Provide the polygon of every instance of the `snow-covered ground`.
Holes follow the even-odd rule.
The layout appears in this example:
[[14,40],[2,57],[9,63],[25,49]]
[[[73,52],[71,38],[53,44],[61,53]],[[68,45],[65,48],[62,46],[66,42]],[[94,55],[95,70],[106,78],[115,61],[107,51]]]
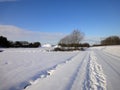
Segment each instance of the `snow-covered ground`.
[[120,54],[120,46],[104,46],[100,47],[94,47],[90,48],[85,51],[64,52],[53,52],[55,51],[47,52],[50,51],[44,48],[20,48],[14,49],[16,48],[4,49],[0,49],[4,51],[0,53],[0,90],[23,90],[21,89],[30,90],[108,90],[120,90],[119,84],[120,82]]

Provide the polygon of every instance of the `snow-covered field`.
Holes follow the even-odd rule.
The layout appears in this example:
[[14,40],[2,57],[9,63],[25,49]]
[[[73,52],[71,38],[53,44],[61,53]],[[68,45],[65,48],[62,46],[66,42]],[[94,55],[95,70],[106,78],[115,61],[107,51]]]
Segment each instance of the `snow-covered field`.
[[120,79],[120,46],[103,46],[101,47],[92,47],[88,49],[85,51],[63,52],[58,52],[50,51],[44,48],[20,48],[14,49],[16,48],[4,49],[0,49],[4,51],[0,53],[0,90],[24,90],[22,89],[29,90],[108,90],[120,90],[120,85],[119,87]]

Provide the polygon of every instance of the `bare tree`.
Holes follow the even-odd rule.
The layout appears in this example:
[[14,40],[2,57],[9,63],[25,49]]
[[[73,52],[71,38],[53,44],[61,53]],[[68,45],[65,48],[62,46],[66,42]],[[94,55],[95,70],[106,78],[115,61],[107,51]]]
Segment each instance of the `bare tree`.
[[71,35],[71,43],[75,44],[79,44],[80,42],[83,38],[84,34],[78,30],[75,30],[71,33],[70,37]]
[[83,33],[78,30],[74,30],[70,35],[68,35],[60,40],[59,44],[79,44],[82,39],[83,39],[84,35]]

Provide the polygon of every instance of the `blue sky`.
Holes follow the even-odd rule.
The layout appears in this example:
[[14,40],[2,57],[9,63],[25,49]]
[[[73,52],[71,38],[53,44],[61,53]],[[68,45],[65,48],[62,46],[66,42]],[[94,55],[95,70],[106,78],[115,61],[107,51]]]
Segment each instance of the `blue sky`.
[[120,37],[120,0],[9,0],[0,0],[0,24],[3,25],[11,25],[16,26],[22,28],[26,30],[37,31],[41,32],[54,33],[63,33],[67,34],[71,33],[74,29],[78,29],[85,33],[85,36],[88,37],[103,37],[113,35],[119,35]]

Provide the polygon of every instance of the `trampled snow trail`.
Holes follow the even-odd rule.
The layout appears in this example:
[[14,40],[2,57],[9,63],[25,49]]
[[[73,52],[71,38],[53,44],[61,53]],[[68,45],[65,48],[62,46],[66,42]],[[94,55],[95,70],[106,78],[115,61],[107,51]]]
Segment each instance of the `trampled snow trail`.
[[102,67],[96,62],[96,57],[95,57],[93,52],[89,51],[84,51],[86,52],[79,53],[78,55],[68,62],[62,65],[57,67],[55,71],[54,70],[53,74],[45,78],[37,80],[37,83],[27,87],[26,90],[39,90],[37,89],[44,90],[57,90],[55,89],[60,90],[106,90],[106,81],[105,77],[103,73]]
[[86,79],[84,83],[84,87],[83,90],[106,90],[106,81],[105,76],[102,69],[102,66],[98,64],[96,60],[98,59],[96,58],[94,52],[91,52],[89,57],[89,61],[87,65],[87,68]]

